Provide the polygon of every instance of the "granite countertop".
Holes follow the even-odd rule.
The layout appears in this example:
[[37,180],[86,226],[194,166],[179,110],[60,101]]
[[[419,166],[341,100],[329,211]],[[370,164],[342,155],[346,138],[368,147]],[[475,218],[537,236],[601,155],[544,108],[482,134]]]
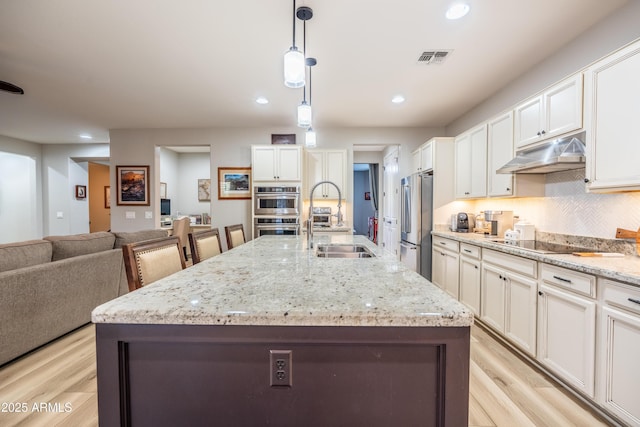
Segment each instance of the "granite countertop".
[[364,237],[365,236],[341,235],[314,236],[315,243],[357,243],[366,245],[378,257],[354,259],[317,258],[314,249],[308,251],[306,238],[299,236],[263,236],[217,256],[97,307],[92,314],[93,323],[233,325],[296,326],[367,326],[390,327],[467,327],[473,323],[473,315],[470,310],[423,277],[408,268]]
[[520,256],[554,265],[627,283],[636,286],[640,286],[640,256],[627,254],[623,257],[581,257],[569,254],[542,254],[512,246],[491,242],[495,237],[488,238],[481,234],[471,233],[461,233],[445,231],[433,231],[431,235],[449,238],[463,243],[467,243],[510,254]]

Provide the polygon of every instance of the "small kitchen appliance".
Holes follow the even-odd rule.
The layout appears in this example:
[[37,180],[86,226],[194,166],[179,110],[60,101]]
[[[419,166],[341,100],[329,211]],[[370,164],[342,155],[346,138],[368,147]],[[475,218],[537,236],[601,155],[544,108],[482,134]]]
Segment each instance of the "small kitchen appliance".
[[475,223],[475,218],[474,214],[461,212],[457,214],[457,219],[456,232],[473,232]]
[[485,222],[489,223],[488,227],[490,236],[504,237],[506,230],[513,228],[513,211],[509,211],[487,210],[485,213]]
[[521,220],[514,224],[514,231],[518,233],[519,239],[524,240],[535,240],[535,226],[527,221]]
[[313,207],[313,213],[312,211],[313,221],[313,225],[316,227],[331,227],[331,207]]

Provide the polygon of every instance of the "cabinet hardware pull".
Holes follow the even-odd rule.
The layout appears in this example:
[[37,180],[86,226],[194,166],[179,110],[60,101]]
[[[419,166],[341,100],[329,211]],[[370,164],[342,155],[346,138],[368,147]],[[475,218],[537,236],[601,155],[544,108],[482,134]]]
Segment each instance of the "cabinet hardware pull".
[[589,181],[589,178],[585,178],[584,181],[585,183],[589,183],[590,179]]
[[477,268],[478,270],[478,266],[474,266],[476,270]]
[[541,136],[541,133],[539,132],[538,131],[537,136]]
[[501,275],[499,275],[499,279],[503,279],[503,276]]
[[473,252],[471,250],[465,249],[464,250],[465,252],[469,253]]
[[638,304],[640,304],[640,300],[632,298],[628,298],[628,301]]
[[542,130],[541,133],[542,135],[546,134],[545,130]]
[[538,292],[539,296],[543,296],[544,295],[542,291],[540,291]]
[[446,242],[439,241],[441,242],[438,242],[442,245],[446,245]]
[[553,278],[554,278],[561,281],[568,283],[572,283],[571,280],[567,279],[554,275]]

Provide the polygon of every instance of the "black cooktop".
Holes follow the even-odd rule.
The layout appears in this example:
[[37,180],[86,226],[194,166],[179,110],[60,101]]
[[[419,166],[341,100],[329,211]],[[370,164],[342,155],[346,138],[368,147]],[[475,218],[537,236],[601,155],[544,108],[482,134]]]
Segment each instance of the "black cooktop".
[[570,254],[574,252],[594,252],[593,249],[577,247],[568,245],[532,240],[493,240],[497,243],[514,246],[523,249],[546,254]]

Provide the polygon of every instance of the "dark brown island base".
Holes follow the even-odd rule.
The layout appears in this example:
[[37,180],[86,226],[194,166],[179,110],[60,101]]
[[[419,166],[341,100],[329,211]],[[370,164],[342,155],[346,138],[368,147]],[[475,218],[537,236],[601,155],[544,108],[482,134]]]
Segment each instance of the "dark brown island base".
[[93,319],[96,324],[99,415],[100,426],[466,426],[468,422],[470,326],[474,318],[466,308],[366,240],[357,236],[323,236],[324,243],[365,245],[376,257],[343,259],[317,257],[315,249],[308,250],[303,238],[265,236],[103,305],[94,310]]

